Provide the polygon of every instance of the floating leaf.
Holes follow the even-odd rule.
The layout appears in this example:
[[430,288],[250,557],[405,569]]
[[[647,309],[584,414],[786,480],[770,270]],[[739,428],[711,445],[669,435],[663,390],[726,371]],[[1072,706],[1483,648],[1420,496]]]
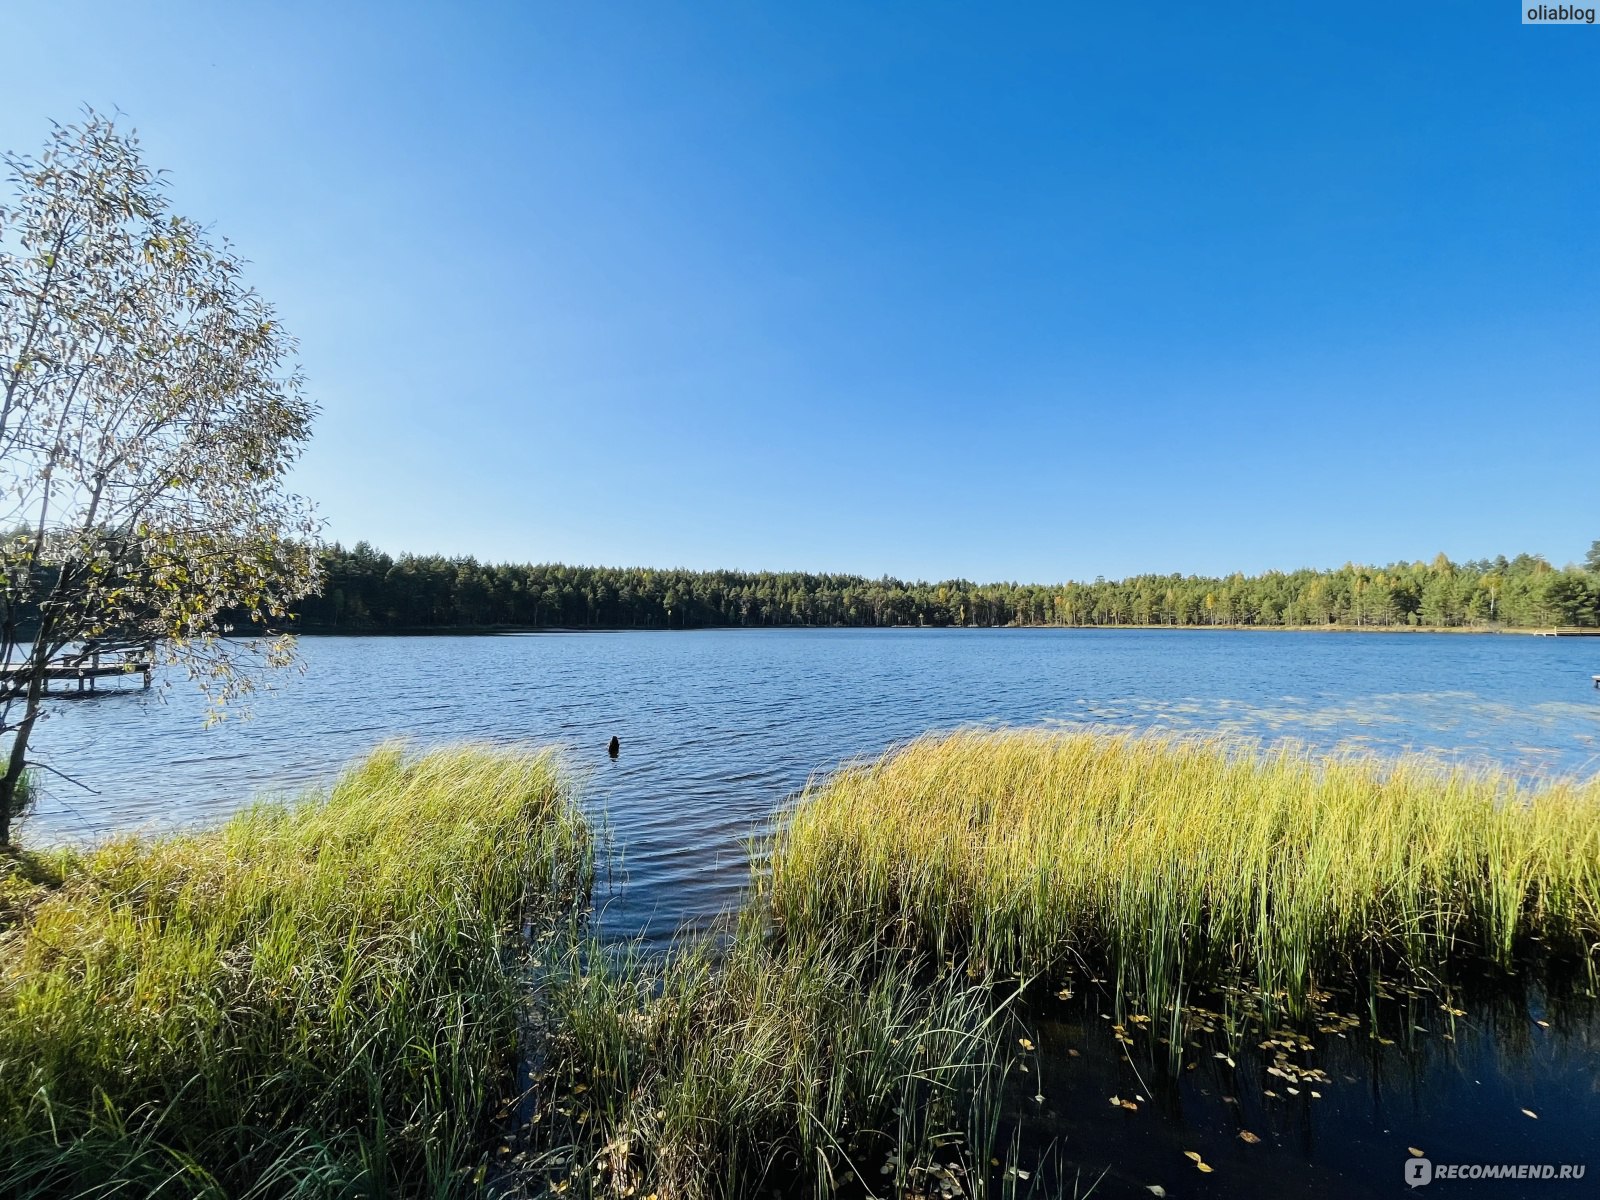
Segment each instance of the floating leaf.
[[1197,1164],[1202,1161],[1202,1155],[1198,1152],[1190,1150],[1184,1152],[1185,1156]]
[[1202,1161],[1196,1163],[1197,1169],[1204,1173],[1212,1173],[1214,1168]]
[[1120,1107],[1122,1103],[1120,1096],[1114,1095],[1110,1097],[1110,1104],[1113,1106]]
[[1535,1022],[1535,1024],[1542,1028],[1546,1029],[1550,1028],[1550,1022],[1538,1018]]
[[1070,988],[1062,988],[1056,994],[1057,998],[1063,1000],[1071,999],[1074,994]]
[[1134,1102],[1129,1100],[1125,1100],[1120,1103],[1122,1108],[1129,1111],[1138,1111],[1138,1105]]
[[1415,1158],[1419,1158],[1426,1157],[1424,1150],[1414,1147],[1407,1147],[1408,1151],[1411,1156]]
[[1017,1042],[1024,1050],[1031,1051],[1035,1049],[1035,1043],[1026,1037],[1020,1037]]
[[1261,1140],[1257,1135],[1247,1130],[1241,1130],[1238,1134],[1239,1139],[1247,1144],[1259,1144]]
[[1164,1198],[1166,1195],[1165,1189],[1160,1185],[1147,1185],[1147,1189],[1150,1193],[1159,1198]]
[[1081,1057],[1079,1050],[1069,1048],[1067,1052],[1068,1056],[1072,1058]]
[[1520,1109],[1524,1115],[1532,1119],[1538,1119],[1537,1114],[1531,1110],[1526,1108]]

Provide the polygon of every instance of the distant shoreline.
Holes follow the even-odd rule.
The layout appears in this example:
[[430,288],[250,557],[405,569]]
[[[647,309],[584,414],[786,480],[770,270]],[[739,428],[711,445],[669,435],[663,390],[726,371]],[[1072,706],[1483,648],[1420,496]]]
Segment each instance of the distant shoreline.
[[1159,624],[1083,625],[1020,623],[1001,625],[863,625],[793,624],[758,626],[732,625],[705,625],[686,628],[655,628],[632,626],[586,626],[454,625],[351,629],[317,628],[285,631],[304,637],[345,637],[488,636],[550,634],[555,635],[621,633],[677,634],[726,630],[761,632],[788,630],[880,630],[884,631],[1053,630],[1097,632],[1159,631],[1166,632],[1218,632],[1496,635],[1600,638],[1600,628],[1483,626],[1339,625],[1260,625],[1242,624],[1186,625]]

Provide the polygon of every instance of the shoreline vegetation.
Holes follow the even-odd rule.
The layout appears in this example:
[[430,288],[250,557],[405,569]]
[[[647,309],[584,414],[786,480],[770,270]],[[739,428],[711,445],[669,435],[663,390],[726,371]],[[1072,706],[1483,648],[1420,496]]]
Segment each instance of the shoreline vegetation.
[[1429,561],[1214,577],[1145,574],[1121,580],[1043,584],[949,580],[934,583],[827,573],[670,570],[481,562],[471,557],[388,555],[363,542],[351,548],[335,545],[323,552],[323,591],[297,604],[295,626],[306,633],[520,629],[675,629],[729,627],[994,627],[998,626],[1454,629],[1600,629],[1600,541],[1581,564],[1558,568],[1535,554],[1455,563],[1442,554]]
[[154,838],[117,838],[89,852],[9,853],[0,859],[0,1146],[0,1195],[241,1197],[451,1195],[480,1168],[517,1051],[524,1002],[519,929],[545,933],[588,899],[593,879],[592,838],[551,755],[467,747],[411,759],[388,747],[348,770],[326,794],[252,806],[215,828]]
[[12,853],[0,878],[0,1136],[12,1152],[0,1165],[0,1193],[20,1195],[306,1196],[521,1195],[641,1197],[1029,1195],[1050,1174],[1007,1124],[1004,1095],[1031,1070],[1030,1012],[1074,991],[1107,991],[1120,1046],[1165,1030],[1174,1074],[1215,1063],[1180,1034],[1217,994],[1241,998],[1239,1013],[1198,1017],[1205,1028],[1242,1021],[1379,1035],[1377,1018],[1329,1016],[1328,996],[1426,989],[1453,1012],[1463,976],[1519,981],[1548,966],[1552,992],[1593,990],[1600,942],[1600,780],[1547,782],[1532,790],[1492,771],[1254,751],[1212,741],[1017,730],[927,737],[813,781],[753,850],[748,904],[713,935],[687,935],[668,953],[598,942],[583,923],[595,877],[594,838],[550,755],[472,747],[414,757],[389,747],[354,767],[325,795],[259,805],[208,831],[110,842],[92,852]]
[[765,627],[701,626],[683,629],[660,627],[599,626],[449,625],[364,629],[326,628],[298,628],[292,631],[304,637],[376,637],[550,635],[625,633],[669,633],[750,628],[832,630],[875,628],[890,630],[936,629],[1046,630],[1109,632],[1184,632],[1415,634],[1600,637],[1600,627],[1570,626],[1514,626],[1336,625],[1083,625],[1013,623],[991,626],[885,626],[877,627],[792,624]]

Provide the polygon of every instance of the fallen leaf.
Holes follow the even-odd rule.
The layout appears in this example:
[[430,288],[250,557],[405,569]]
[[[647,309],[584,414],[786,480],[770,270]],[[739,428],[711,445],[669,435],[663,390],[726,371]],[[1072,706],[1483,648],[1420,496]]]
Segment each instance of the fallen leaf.
[[1081,1056],[1078,1050],[1069,1048],[1067,1052],[1069,1057],[1077,1058]]
[[1204,1173],[1212,1173],[1214,1168],[1202,1161],[1196,1163],[1197,1169]]
[[1541,1019],[1535,1021],[1535,1024],[1542,1028],[1550,1029],[1550,1022]]
[[1424,1150],[1414,1147],[1408,1147],[1408,1151],[1412,1157],[1417,1158],[1426,1157]]
[[1160,1185],[1148,1185],[1147,1189],[1150,1193],[1159,1198],[1164,1198],[1166,1195],[1165,1189]]
[[1198,1163],[1202,1161],[1202,1155],[1198,1152],[1190,1150],[1184,1152],[1185,1156],[1192,1161]]
[[1120,1096],[1114,1095],[1110,1097],[1110,1104],[1113,1106],[1120,1107],[1122,1103]]
[[1031,1051],[1035,1049],[1035,1043],[1025,1037],[1018,1038],[1018,1043],[1024,1050]]
[[1241,1130],[1238,1135],[1239,1139],[1247,1144],[1258,1144],[1261,1140],[1257,1135],[1247,1130]]
[[1532,1119],[1538,1119],[1537,1114],[1531,1110],[1526,1108],[1520,1109],[1524,1115]]

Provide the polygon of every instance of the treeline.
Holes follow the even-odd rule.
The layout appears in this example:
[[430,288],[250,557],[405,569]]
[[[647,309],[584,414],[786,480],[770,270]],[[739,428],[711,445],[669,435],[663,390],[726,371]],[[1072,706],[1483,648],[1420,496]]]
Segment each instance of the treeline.
[[1158,575],[1055,585],[979,584],[960,579],[931,583],[835,574],[677,570],[480,563],[474,558],[385,554],[362,542],[349,549],[336,545],[325,553],[325,587],[300,605],[299,626],[306,631],[372,631],[505,626],[649,629],[823,625],[864,627],[1050,625],[1073,626],[1590,626],[1600,625],[1600,545],[1597,540],[1583,565],[1558,568],[1534,554],[1457,563],[1440,554],[1433,561],[1218,577]]

